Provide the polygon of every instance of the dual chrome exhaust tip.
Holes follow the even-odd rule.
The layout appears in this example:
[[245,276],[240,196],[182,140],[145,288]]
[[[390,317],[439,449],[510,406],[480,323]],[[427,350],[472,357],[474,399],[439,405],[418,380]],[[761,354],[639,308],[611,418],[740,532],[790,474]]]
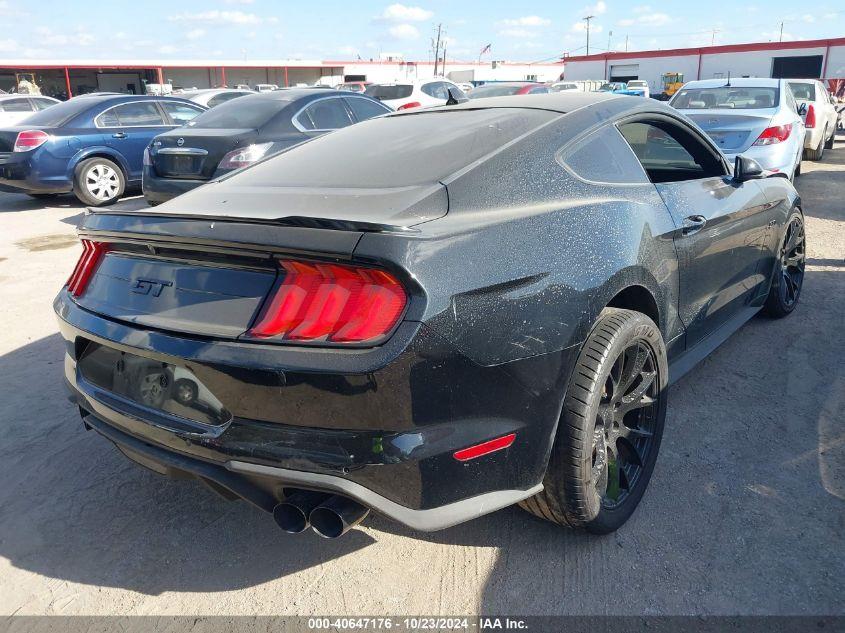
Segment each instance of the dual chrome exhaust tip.
[[303,490],[295,491],[274,507],[273,516],[277,524],[283,531],[293,534],[302,533],[310,527],[322,538],[336,538],[345,534],[360,523],[369,514],[369,509],[353,500],[342,496]]

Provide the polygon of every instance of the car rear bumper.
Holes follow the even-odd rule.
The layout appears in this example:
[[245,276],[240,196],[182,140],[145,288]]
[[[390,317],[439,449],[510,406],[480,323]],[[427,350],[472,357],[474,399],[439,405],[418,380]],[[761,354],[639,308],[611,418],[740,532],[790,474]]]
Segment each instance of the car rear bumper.
[[149,166],[145,166],[143,171],[142,180],[142,190],[145,197],[148,201],[155,203],[160,203],[165,202],[171,199],[206,183],[206,180],[163,178],[155,174]]
[[[386,345],[374,350],[345,350],[338,362],[325,350],[231,342],[211,343],[142,330],[92,314],[75,304],[63,290],[54,302],[66,346],[65,380],[87,424],[118,445],[127,456],[164,474],[185,473],[217,484],[267,510],[281,499],[283,488],[303,488],[341,494],[415,529],[434,531],[510,505],[539,491],[559,415],[563,390],[561,376],[568,376],[578,350],[573,349],[493,367],[481,367],[466,359],[423,325],[405,322]],[[178,424],[94,386],[80,374],[77,358],[91,342],[164,362],[189,367],[232,413],[231,421],[216,427],[194,428]],[[516,439],[511,447],[465,462],[454,459],[454,451],[515,432]]]
[[823,142],[824,128],[818,126],[814,128],[808,128],[805,133],[804,148],[814,150],[820,147]]
[[766,170],[781,173],[788,176],[796,169],[800,154],[800,149],[796,152],[796,144],[792,142],[786,142],[775,145],[763,146],[752,146],[742,152],[734,153],[725,153],[730,163],[734,162],[736,156],[740,154],[756,161]]
[[33,152],[7,152],[0,154],[0,191],[16,193],[66,193],[72,190],[72,183],[65,174],[57,175],[44,173],[40,168],[38,161],[34,159]]

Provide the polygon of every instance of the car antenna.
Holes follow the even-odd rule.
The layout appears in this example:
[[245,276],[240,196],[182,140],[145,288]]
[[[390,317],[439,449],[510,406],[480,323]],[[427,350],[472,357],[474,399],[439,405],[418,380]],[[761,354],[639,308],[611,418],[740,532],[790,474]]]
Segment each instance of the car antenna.
[[731,84],[730,79],[731,79],[730,75],[730,71],[728,71],[727,83],[726,83],[724,87],[731,87]]

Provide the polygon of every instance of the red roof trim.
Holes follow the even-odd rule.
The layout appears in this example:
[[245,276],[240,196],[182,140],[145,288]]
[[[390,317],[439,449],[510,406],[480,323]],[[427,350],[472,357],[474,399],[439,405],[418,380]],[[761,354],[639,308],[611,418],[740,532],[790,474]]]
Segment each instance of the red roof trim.
[[772,50],[785,50],[815,48],[822,48],[830,46],[845,46],[845,37],[829,39],[807,40],[788,42],[768,42],[714,46],[693,48],[686,48],[629,52],[604,53],[586,56],[572,56],[564,58],[564,62],[616,60],[625,59],[665,57],[696,55],[707,55],[723,53],[750,52]]

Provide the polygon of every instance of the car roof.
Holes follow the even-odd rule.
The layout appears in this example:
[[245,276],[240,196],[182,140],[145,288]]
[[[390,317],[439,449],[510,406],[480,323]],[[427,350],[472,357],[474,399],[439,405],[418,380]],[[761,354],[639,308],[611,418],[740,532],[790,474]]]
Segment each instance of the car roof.
[[540,82],[528,81],[492,81],[486,83],[478,87],[495,86],[506,86],[504,87],[513,86],[538,85],[541,83]]
[[236,92],[240,93],[247,92],[251,92],[244,89],[226,88],[210,88],[206,89],[186,90],[185,91],[173,96],[181,97],[185,97],[186,95],[195,96],[208,94],[229,93]]
[[[632,108],[643,103],[642,97],[631,97],[609,93],[587,92],[560,92],[556,93],[525,95],[518,95],[482,98],[455,105],[445,106],[440,106],[418,110],[406,110],[392,114],[388,116],[403,116],[435,110],[454,110],[496,108],[538,109],[562,113],[567,113],[597,103],[614,99],[630,99]],[[648,104],[657,108],[662,108],[664,104],[656,101]]]
[[33,94],[11,93],[0,93],[0,100],[4,100],[12,98],[29,98],[27,97],[42,98],[55,99],[46,95]]
[[683,88],[704,88],[727,87],[729,82],[731,87],[779,87],[783,80],[770,78],[729,78],[717,78],[719,79],[698,80],[688,81]]

